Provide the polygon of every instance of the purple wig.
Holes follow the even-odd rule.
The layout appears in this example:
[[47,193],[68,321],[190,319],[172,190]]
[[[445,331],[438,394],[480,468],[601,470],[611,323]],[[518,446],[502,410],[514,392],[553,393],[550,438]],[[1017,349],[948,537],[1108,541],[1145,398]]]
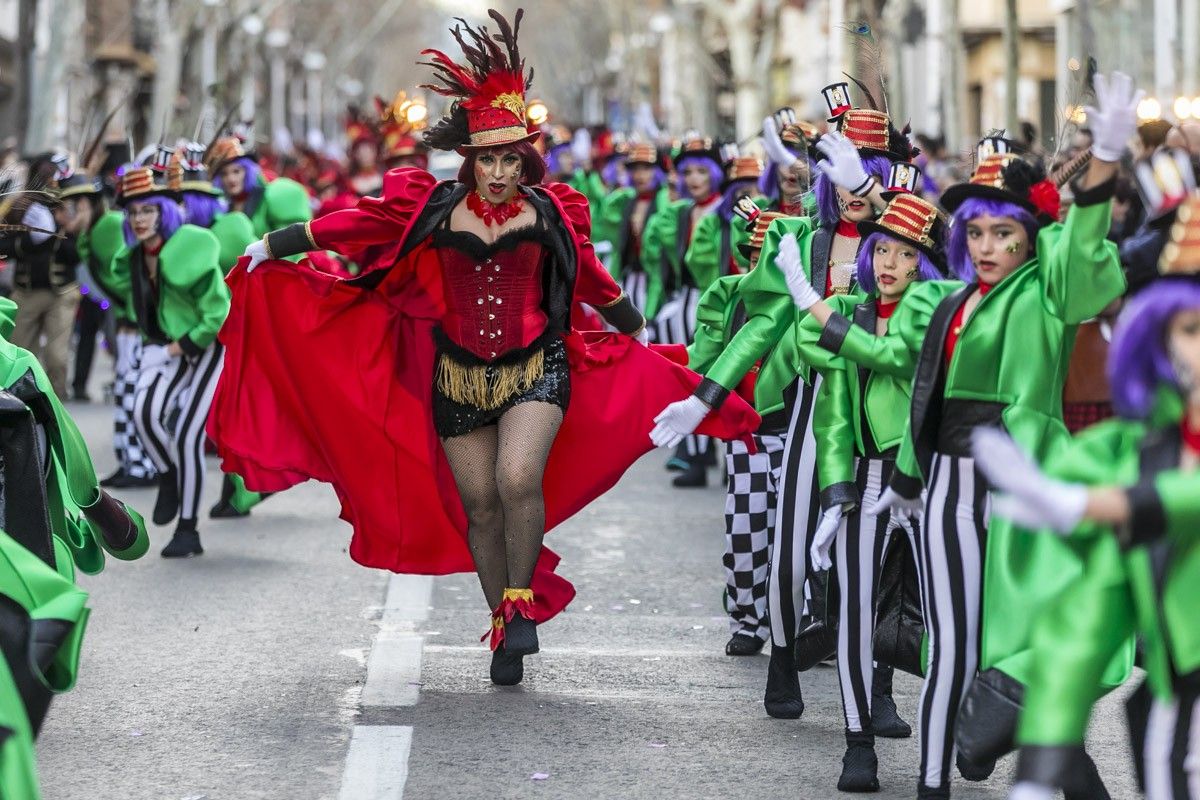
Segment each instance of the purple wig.
[[967,223],[980,216],[1009,217],[1020,223],[1027,233],[1031,257],[1035,252],[1037,237],[1040,225],[1030,213],[1020,206],[1004,201],[980,198],[971,198],[964,201],[955,212],[951,221],[946,248],[947,263],[951,274],[968,283],[975,280],[975,267],[970,257],[967,242]]
[[1138,419],[1147,417],[1152,411],[1155,393],[1160,385],[1165,384],[1179,390],[1176,374],[1170,362],[1166,341],[1168,324],[1174,315],[1183,311],[1200,309],[1200,285],[1192,280],[1167,278],[1154,281],[1129,302],[1118,319],[1108,357],[1107,370],[1112,390],[1113,405],[1119,414],[1125,417]]
[[[261,169],[255,161],[247,157],[243,156],[236,159],[232,162],[241,166],[245,172],[244,186],[243,191],[249,192],[260,186],[263,183]],[[213,177],[213,185],[225,191],[219,175],[220,170],[218,170],[218,174]]]
[[684,155],[676,162],[677,182],[676,188],[678,195],[682,198],[689,198],[690,194],[687,188],[684,173],[687,166],[692,163],[702,164],[709,172],[711,184],[710,191],[715,192],[719,190],[724,177],[723,171],[719,164],[704,156],[692,155]]
[[[781,202],[780,194],[781,190],[778,175],[778,166],[775,162],[767,160],[763,173],[758,182],[760,192],[775,206]],[[816,174],[815,165],[811,159],[807,159],[811,176]]]
[[723,192],[722,199],[716,210],[716,212],[721,220],[727,222],[733,217],[733,209],[738,197],[745,193],[749,187],[751,182],[750,179],[742,179],[731,183]]
[[[658,191],[666,180],[666,176],[661,167],[652,166],[653,175],[653,179],[650,191]],[[629,168],[627,164],[626,171],[626,186],[633,187],[632,179],[629,175]]]
[[191,224],[206,228],[211,228],[217,214],[226,212],[226,203],[222,197],[203,192],[191,191],[184,191],[183,196],[183,204],[186,221]]
[[[814,168],[815,179],[813,184],[816,200],[818,218],[822,227],[834,227],[841,216],[836,187],[825,175]],[[892,162],[888,157],[877,155],[870,155],[862,158],[863,166],[867,174],[876,178],[881,184],[885,184],[888,178]]]
[[[174,201],[164,196],[152,196],[147,198],[131,200],[127,206],[135,204],[148,204],[156,206],[159,210],[158,232],[164,242],[172,236],[185,221],[181,207]],[[138,242],[130,226],[127,209],[123,227],[124,239],[128,246],[132,247]]]
[[[878,242],[882,240],[895,241],[902,241],[881,232],[874,232],[861,242],[856,259],[856,277],[859,286],[869,294],[874,294],[877,290],[873,266],[873,252]],[[941,279],[942,275],[928,255],[924,251],[914,247],[917,253],[918,274],[916,280],[934,280]]]
[[[572,152],[570,143],[556,145],[548,150],[545,156],[545,159],[549,173],[553,176],[562,175],[564,172],[563,156],[572,156]],[[572,159],[572,172],[574,168],[574,164]]]
[[628,185],[628,174],[621,170],[624,163],[624,157],[612,157],[608,161],[601,170],[601,178],[606,185],[613,188],[623,187]]

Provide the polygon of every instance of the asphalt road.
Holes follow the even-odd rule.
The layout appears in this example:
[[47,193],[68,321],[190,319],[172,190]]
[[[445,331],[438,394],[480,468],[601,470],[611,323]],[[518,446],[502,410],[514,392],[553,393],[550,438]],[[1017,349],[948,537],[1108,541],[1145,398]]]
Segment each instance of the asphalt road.
[[[844,737],[836,674],[826,667],[802,675],[807,710],[800,721],[770,720],[760,706],[767,657],[729,658],[721,650],[729,632],[720,608],[723,489],[673,490],[657,453],[636,464],[617,488],[552,534],[549,541],[580,593],[567,612],[541,630],[542,653],[527,659],[526,681],[518,688],[494,688],[487,679],[488,653],[478,640],[489,619],[474,575],[435,578],[428,602],[417,584],[358,567],[345,555],[349,535],[329,488],[310,483],[268,500],[246,521],[201,523],[205,556],[179,563],[157,557],[171,530],[152,530],[153,551],[139,563],[112,562],[100,576],[81,578],[93,605],[78,687],[54,703],[38,746],[45,798],[199,799],[273,798],[363,800],[405,798],[781,798],[807,800],[835,797]],[[1109,698],[1094,719],[1092,750],[1115,798],[1136,797],[1117,698]],[[916,738],[878,743],[882,799],[915,797]],[[102,475],[112,468],[109,407],[71,404]],[[1004,798],[1012,766],[1009,758],[985,784],[955,783],[955,798]],[[403,732],[403,746],[357,752],[344,776],[351,738],[364,733]],[[902,715],[913,721],[920,683],[898,674],[895,695]],[[390,769],[390,788],[365,789],[359,772]],[[148,513],[154,492],[144,490],[123,495]],[[398,595],[407,597],[409,615],[384,613]],[[216,464],[210,464],[209,496],[217,491]]]

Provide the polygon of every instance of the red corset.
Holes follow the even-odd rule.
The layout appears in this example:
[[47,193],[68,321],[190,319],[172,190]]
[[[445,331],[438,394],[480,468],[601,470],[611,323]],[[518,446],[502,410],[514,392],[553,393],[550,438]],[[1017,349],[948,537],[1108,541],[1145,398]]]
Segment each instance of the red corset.
[[527,347],[546,330],[548,319],[542,307],[542,265],[545,250],[534,231],[518,230],[503,236],[493,245],[485,245],[474,234],[443,229],[435,233],[435,242],[441,262],[447,311],[442,323],[443,331],[452,342],[484,360],[492,360],[512,350]]

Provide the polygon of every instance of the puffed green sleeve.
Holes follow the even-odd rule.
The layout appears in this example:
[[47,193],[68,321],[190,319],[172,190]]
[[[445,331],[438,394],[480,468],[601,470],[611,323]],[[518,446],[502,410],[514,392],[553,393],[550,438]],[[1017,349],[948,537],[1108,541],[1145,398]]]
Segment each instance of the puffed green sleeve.
[[269,230],[276,230],[295,223],[302,223],[312,219],[312,211],[309,195],[302,185],[293,180],[281,177],[267,183],[264,189],[263,203],[266,209],[266,220]]
[[219,216],[215,219],[210,229],[219,242],[219,250],[218,263],[223,273],[228,274],[249,245],[257,239],[252,223],[246,215],[240,212],[231,212]]
[[1135,546],[1168,537],[1183,543],[1193,542],[1200,538],[1200,471],[1169,470],[1159,473],[1151,479],[1144,479],[1126,491],[1132,514],[1132,520],[1121,536],[1124,545]]
[[[886,334],[881,337],[854,325],[844,313],[835,313],[819,331],[816,343],[819,347],[853,362],[869,370],[905,379],[912,377],[928,326],[934,311],[943,299],[963,284],[956,281],[927,281],[912,284],[905,293],[891,319]],[[810,336],[819,327],[814,319],[805,323],[806,334]]]
[[717,214],[709,213],[702,217],[696,225],[684,258],[684,265],[691,275],[696,286],[703,291],[721,275],[720,252],[721,230],[721,221]]
[[599,219],[600,225],[594,230],[603,236],[603,240],[609,242],[612,246],[613,251],[608,266],[614,278],[619,280],[621,276],[621,254],[616,252],[626,209],[635,196],[634,190],[628,187],[623,187],[613,191],[607,195],[601,205]]
[[1110,303],[1125,291],[1126,283],[1115,244],[1106,239],[1111,223],[1111,204],[1115,183],[1115,179],[1087,190],[1076,188],[1074,202],[1063,223],[1047,226],[1039,233],[1037,250],[1047,307],[1050,313],[1068,324],[1077,324],[1094,317]]
[[[819,322],[808,313],[797,311],[797,321],[793,328],[798,356],[804,363],[822,373],[841,368],[845,360],[835,352],[820,345],[823,329]],[[857,288],[851,294],[831,296],[824,301],[834,309],[834,313],[848,319],[857,305],[870,299]]]
[[854,481],[854,454],[855,446],[854,417],[848,376],[844,369],[832,369],[823,376],[814,405],[813,432],[817,447],[817,471],[822,510],[827,510],[836,506],[855,505],[859,502],[859,493]]
[[730,306],[736,302],[736,288],[741,276],[728,276],[717,281],[702,295],[697,307],[697,321],[694,339],[688,350],[689,358],[688,367],[702,376],[720,355],[727,342],[728,332],[727,326],[730,318]]
[[218,265],[219,243],[210,231],[190,225],[180,227],[168,242],[169,252],[165,247],[161,259],[171,265],[171,271],[179,285],[185,287],[187,295],[192,302],[198,321],[178,339],[179,346],[194,356],[207,348],[215,339],[228,314],[231,302],[231,295]]

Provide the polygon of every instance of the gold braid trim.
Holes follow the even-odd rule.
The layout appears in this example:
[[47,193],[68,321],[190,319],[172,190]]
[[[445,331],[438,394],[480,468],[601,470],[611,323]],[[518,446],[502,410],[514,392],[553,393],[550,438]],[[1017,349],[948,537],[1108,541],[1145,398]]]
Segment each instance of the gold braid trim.
[[459,363],[446,354],[439,356],[436,372],[437,388],[444,396],[457,403],[468,405],[487,411],[497,409],[514,396],[527,391],[544,376],[544,350],[539,350],[522,363],[493,366],[482,365],[468,366]]
[[304,222],[304,231],[313,251],[322,249],[317,244],[311,230],[311,220]]
[[273,260],[276,258],[273,254],[270,246],[269,239],[268,235],[264,235],[261,240],[264,246],[267,256],[267,260]]
[[595,308],[600,309],[610,308],[616,305],[626,298],[626,294],[623,290],[616,299],[610,302],[597,305],[594,305]]
[[506,588],[501,599],[515,600],[524,600],[532,602],[534,598],[533,590],[528,588],[522,589]]

